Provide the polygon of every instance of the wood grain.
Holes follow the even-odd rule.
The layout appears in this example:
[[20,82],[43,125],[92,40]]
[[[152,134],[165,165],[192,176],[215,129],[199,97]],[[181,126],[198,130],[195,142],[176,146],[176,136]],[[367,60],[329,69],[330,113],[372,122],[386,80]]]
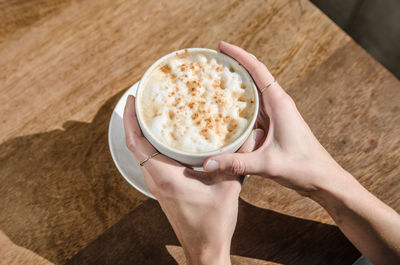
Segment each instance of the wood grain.
[[[315,7],[306,0],[197,1],[52,0],[28,1],[0,1],[0,102],[1,116],[0,137],[0,229],[5,235],[0,238],[0,244],[11,251],[0,251],[0,260],[42,262],[78,264],[184,264],[184,256],[176,238],[157,203],[146,198],[130,186],[118,173],[109,154],[107,139],[108,122],[113,108],[123,91],[136,82],[151,63],[168,52],[187,47],[205,47],[215,49],[219,40],[226,40],[247,49],[265,63],[296,102],[313,131],[335,158],[371,191],[395,209],[400,211],[400,135],[400,82],[373,59]],[[268,180],[255,176],[245,182],[241,196],[239,218],[232,248],[233,264],[351,264],[360,254],[343,236],[326,213],[315,203]],[[15,244],[20,251],[13,251]]]
[[15,244],[2,232],[0,230],[0,258],[1,256],[0,263],[2,265],[15,264],[19,264],[23,265],[28,264],[47,265],[54,264],[43,258],[31,251]]

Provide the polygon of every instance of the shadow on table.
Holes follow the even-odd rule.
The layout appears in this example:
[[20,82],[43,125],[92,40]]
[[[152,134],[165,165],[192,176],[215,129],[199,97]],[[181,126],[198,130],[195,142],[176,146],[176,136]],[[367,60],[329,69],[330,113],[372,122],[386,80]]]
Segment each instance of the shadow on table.
[[[69,121],[63,125],[64,129],[18,137],[7,141],[0,145],[0,228],[14,243],[30,250],[54,263],[85,264],[176,264],[176,260],[167,252],[166,245],[180,245],[156,201],[147,199],[129,185],[120,175],[116,169],[109,153],[107,136],[108,124],[114,106],[122,95],[122,91],[108,100],[99,110],[92,122],[88,123]],[[357,258],[358,252],[339,231],[337,227],[281,214],[268,210],[258,208],[240,200],[239,219],[232,246],[232,254],[287,264],[331,264],[349,264]]]
[[[246,257],[286,264],[351,264],[361,255],[341,233],[337,227],[312,221],[294,217],[255,207],[240,199],[238,224],[234,235],[231,254],[238,256]],[[66,263],[69,264],[177,264],[166,252],[166,245],[179,245],[169,224],[156,201],[148,200],[125,217],[101,236]],[[241,259],[236,257],[236,261]]]
[[100,108],[91,122],[68,121],[64,123],[62,129],[18,137],[9,140],[0,145],[0,229],[16,244],[33,251],[48,260],[59,264],[63,263],[86,246],[123,217],[134,209],[147,198],[131,187],[121,176],[113,163],[108,146],[108,125],[114,106],[125,91],[121,91],[112,97]]

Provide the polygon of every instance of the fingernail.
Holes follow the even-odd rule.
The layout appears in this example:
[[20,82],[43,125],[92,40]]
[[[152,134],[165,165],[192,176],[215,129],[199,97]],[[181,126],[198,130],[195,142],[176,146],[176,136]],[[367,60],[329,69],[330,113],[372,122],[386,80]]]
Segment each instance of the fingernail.
[[205,170],[209,172],[216,171],[218,169],[219,165],[220,164],[216,161],[214,160],[211,160],[207,161],[207,162],[205,166]]
[[220,44],[227,45],[232,45],[228,42],[224,41],[220,41]]

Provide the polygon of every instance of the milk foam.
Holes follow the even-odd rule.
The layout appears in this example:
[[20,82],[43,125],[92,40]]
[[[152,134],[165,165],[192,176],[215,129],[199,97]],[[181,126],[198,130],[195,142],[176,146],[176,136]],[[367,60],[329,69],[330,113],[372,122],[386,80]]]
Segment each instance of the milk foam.
[[255,105],[251,82],[237,63],[232,63],[221,56],[214,54],[199,52],[190,52],[186,52],[170,57],[149,74],[145,80],[141,95],[139,114],[143,119],[146,126],[157,139],[168,146],[181,151],[193,153],[198,153],[214,151],[236,140],[247,128],[254,112]]

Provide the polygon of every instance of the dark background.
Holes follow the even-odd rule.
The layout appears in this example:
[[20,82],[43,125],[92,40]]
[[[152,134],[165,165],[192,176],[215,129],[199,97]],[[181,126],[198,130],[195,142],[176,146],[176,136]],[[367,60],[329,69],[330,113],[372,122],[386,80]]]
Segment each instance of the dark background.
[[370,53],[376,59],[395,75],[400,79],[400,0],[310,0],[354,39],[358,43]]

